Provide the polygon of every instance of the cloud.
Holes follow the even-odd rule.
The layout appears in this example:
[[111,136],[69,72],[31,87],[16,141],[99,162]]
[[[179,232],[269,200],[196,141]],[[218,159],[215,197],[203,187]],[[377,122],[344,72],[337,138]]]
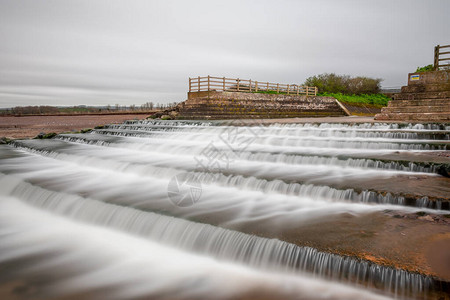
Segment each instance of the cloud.
[[0,0],[0,107],[19,105],[57,104],[64,105],[89,104],[95,105],[114,104],[140,104],[148,101],[169,102],[186,100],[188,77],[209,75],[247,78],[255,80],[288,83],[301,83],[309,76],[326,72],[384,78],[385,86],[400,86],[405,84],[408,72],[414,71],[417,66],[432,63],[433,45],[447,43],[450,21],[446,14],[450,9],[450,2],[443,0],[428,2],[416,0],[386,1],[327,0],[309,1],[214,1],[128,1],[110,0],[88,1]]

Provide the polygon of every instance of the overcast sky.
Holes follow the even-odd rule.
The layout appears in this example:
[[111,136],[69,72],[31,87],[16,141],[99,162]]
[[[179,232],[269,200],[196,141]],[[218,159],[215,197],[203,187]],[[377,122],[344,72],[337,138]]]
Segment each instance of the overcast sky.
[[188,77],[211,75],[284,83],[303,83],[307,77],[327,72],[383,78],[382,87],[398,87],[406,84],[407,74],[418,67],[433,63],[434,45],[450,44],[450,0],[316,0],[308,1],[282,0],[260,1],[233,0],[221,1],[93,0],[0,0],[0,108],[24,105],[71,105],[142,104],[148,101],[163,103],[186,100]]

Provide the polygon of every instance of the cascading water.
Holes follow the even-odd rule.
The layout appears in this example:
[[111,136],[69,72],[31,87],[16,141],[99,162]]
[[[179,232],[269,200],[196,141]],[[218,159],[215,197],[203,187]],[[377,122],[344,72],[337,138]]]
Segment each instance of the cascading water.
[[[414,176],[439,181],[438,169],[449,162],[441,157],[432,163],[411,158],[450,148],[450,127],[434,125],[405,126],[378,124],[347,125],[343,124],[246,126],[235,126],[217,123],[130,121],[120,125],[111,125],[87,134],[64,134],[50,140],[21,140],[0,148],[0,212],[0,270],[4,270],[0,283],[6,280],[23,283],[34,297],[138,298],[203,299],[279,298],[292,299],[375,299],[383,297],[373,293],[408,299],[431,297],[438,284],[434,278],[345,256],[341,256],[271,238],[273,230],[294,229],[310,222],[343,214],[362,215],[391,211],[414,213],[420,210],[439,215],[449,209],[447,199],[421,197],[368,189],[365,183],[382,180],[392,182]],[[226,280],[226,289],[219,280]]]

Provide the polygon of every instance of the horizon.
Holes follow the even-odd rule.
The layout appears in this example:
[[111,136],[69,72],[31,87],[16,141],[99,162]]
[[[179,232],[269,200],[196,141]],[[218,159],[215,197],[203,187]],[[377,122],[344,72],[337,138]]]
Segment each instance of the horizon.
[[382,78],[381,88],[398,88],[407,84],[407,74],[433,62],[434,45],[450,43],[448,37],[450,2],[443,0],[430,2],[401,0],[395,2],[384,0],[365,2],[353,0],[333,1],[279,1],[276,5],[268,1],[230,1],[226,3],[206,1],[135,1],[131,3],[117,0],[105,1],[22,1],[0,0],[0,36],[3,41],[0,45],[0,108],[22,106],[74,106],[141,105],[147,102],[162,103],[185,101],[188,88],[188,78],[206,74],[273,82],[302,84],[308,77],[324,73],[331,73]]

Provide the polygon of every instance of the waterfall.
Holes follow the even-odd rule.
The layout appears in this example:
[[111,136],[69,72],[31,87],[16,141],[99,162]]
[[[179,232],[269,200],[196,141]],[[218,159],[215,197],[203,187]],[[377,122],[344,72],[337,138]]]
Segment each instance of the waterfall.
[[[313,248],[298,235],[298,243],[292,232],[313,224],[319,227],[326,221],[348,216],[359,218],[386,217],[388,212],[403,215],[429,214],[444,219],[449,209],[447,180],[437,173],[450,166],[445,150],[450,149],[450,126],[433,124],[275,124],[271,125],[227,122],[151,121],[145,120],[105,126],[86,133],[61,134],[49,140],[17,140],[8,145],[0,145],[0,270],[8,270],[0,278],[0,288],[7,278],[24,282],[36,298],[75,296],[105,298],[222,299],[261,298],[264,294],[269,299],[380,299],[385,296],[406,299],[432,299],[449,288],[440,278],[376,263],[348,255],[339,255],[336,249]],[[222,276],[231,287],[225,289],[220,281]],[[140,271],[139,264],[149,269]]]
[[242,263],[253,267],[274,271],[292,273],[305,271],[317,276],[347,282],[353,282],[370,287],[375,286],[389,293],[397,292],[396,296],[413,296],[418,295],[433,288],[434,283],[432,278],[411,273],[401,270],[380,266],[349,257],[345,257],[321,252],[309,247],[301,247],[274,239],[262,238],[206,224],[196,223],[185,220],[163,215],[105,203],[68,194],[54,192],[33,186],[11,177],[0,175],[0,185],[9,186],[9,193],[3,196],[13,197],[38,208],[90,224],[95,224],[114,229],[170,246],[192,252],[210,256],[223,260]]

